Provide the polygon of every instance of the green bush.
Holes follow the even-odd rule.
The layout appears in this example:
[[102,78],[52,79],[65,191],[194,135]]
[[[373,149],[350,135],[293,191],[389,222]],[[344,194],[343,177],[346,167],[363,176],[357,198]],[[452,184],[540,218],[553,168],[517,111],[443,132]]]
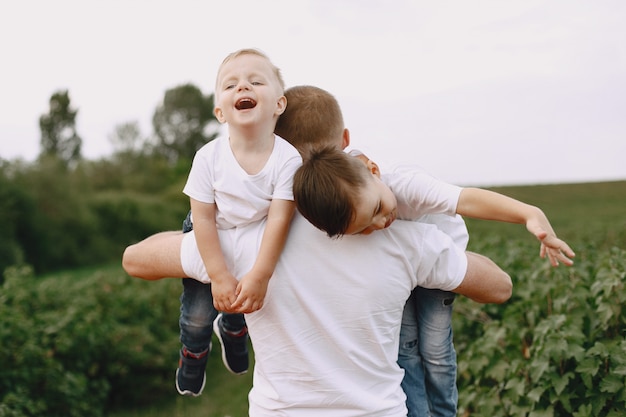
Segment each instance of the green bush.
[[551,268],[546,261],[538,259],[530,244],[501,241],[488,243],[481,251],[496,259],[505,259],[499,264],[511,274],[514,281],[514,295],[510,301],[500,306],[479,306],[464,298],[459,299],[454,320],[455,344],[458,351],[460,411],[464,416],[482,415],[539,417],[550,416],[619,416],[626,408],[626,323],[624,282],[626,278],[626,251],[616,248],[609,251],[588,250],[580,253],[573,268]]
[[172,372],[179,346],[177,317],[180,283],[176,279],[149,284],[129,278],[117,268],[89,274],[80,271],[47,279],[35,279],[28,268],[11,268],[7,271],[0,298],[0,339],[2,346],[0,353],[0,416],[31,416],[66,417],[103,416],[106,409],[112,406],[145,404],[161,394],[172,390]]

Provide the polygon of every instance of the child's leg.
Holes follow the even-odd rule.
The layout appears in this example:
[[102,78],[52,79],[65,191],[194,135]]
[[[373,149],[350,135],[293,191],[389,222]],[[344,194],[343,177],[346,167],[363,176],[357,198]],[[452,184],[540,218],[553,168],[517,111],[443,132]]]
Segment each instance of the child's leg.
[[188,351],[198,354],[207,351],[211,342],[213,323],[218,314],[213,304],[210,284],[204,284],[194,279],[188,278],[182,278],[183,290],[180,299],[181,302],[179,324],[180,330],[180,338],[183,345]]
[[[218,316],[213,304],[213,300],[210,285],[206,285],[199,282],[191,283],[185,283],[192,280],[184,280],[185,289],[181,301],[181,341],[189,350],[192,343],[194,349],[210,349],[211,332],[214,330],[222,347],[222,357],[224,364],[229,371],[235,374],[242,374],[247,372],[249,366],[248,351],[248,334],[243,314],[237,314],[223,313]],[[185,269],[195,278],[204,279],[208,278],[195,244],[191,245],[187,239],[180,256],[185,258]],[[199,325],[183,327],[183,309],[186,303],[184,299],[186,292],[190,292],[189,297],[193,304],[198,306],[199,315],[194,321]],[[191,220],[191,211],[183,222],[183,233],[193,231],[193,224]],[[196,301],[193,290],[200,293],[201,301]]]
[[418,325],[416,312],[415,297],[415,290],[406,302],[401,323],[398,363],[400,367],[404,369],[405,373],[402,383],[402,387],[407,397],[406,403],[408,410],[408,417],[413,417],[428,416],[428,402],[426,396],[426,391],[423,364],[418,347]]
[[423,363],[427,397],[430,405],[430,415],[434,417],[441,416],[456,416],[458,397],[456,382],[456,354],[453,343],[453,335],[451,323],[453,304],[455,294],[450,292],[426,289],[418,287],[414,290],[415,296],[415,302],[418,324],[418,344]]
[[180,331],[180,339],[182,343],[178,368],[176,372],[176,389],[182,395],[198,396],[202,393],[206,380],[206,364],[210,353],[213,322],[217,314],[213,304],[210,284],[204,284],[194,279],[188,278],[182,278],[183,290],[180,299],[181,303],[179,323]]

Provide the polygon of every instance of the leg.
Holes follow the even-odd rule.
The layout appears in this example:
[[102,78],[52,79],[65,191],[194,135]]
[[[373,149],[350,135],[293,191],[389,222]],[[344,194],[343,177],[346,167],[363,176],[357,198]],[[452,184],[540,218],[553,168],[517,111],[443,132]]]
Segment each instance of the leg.
[[213,322],[218,315],[218,311],[214,308],[212,300],[211,288],[211,284],[204,284],[194,279],[188,278],[182,278],[183,290],[180,299],[181,302],[179,324],[180,330],[180,338],[183,345],[188,351],[199,354],[208,350],[211,342]]
[[213,324],[218,312],[214,309],[210,284],[204,284],[194,279],[188,278],[182,278],[183,291],[180,299],[181,303],[179,323],[180,331],[180,339],[183,345],[180,354],[179,366],[176,373],[176,388],[181,395],[199,396],[202,392],[206,381],[206,365],[211,348],[211,341]]
[[456,354],[453,343],[453,334],[451,325],[452,309],[455,294],[438,290],[431,290],[418,287],[415,291],[415,304],[418,321],[418,341],[419,351],[423,361],[427,396],[430,406],[430,415],[434,417],[445,416],[456,416],[457,412],[458,393],[456,383]]
[[176,231],[158,233],[126,248],[123,255],[122,264],[126,272],[131,276],[148,280],[155,280],[163,278],[174,277],[182,278],[186,276],[182,268],[180,252],[183,233]]
[[[224,313],[219,315],[216,320],[217,311],[213,308],[210,286],[199,283],[195,284],[186,284],[187,279],[183,279],[186,293],[188,288],[203,288],[202,292],[207,292],[201,298],[210,304],[211,314],[206,322],[203,322],[196,330],[206,334],[207,330],[206,325],[210,326],[207,336],[191,337],[192,340],[197,340],[206,342],[206,337],[210,340],[212,330],[214,330],[222,347],[222,359],[225,366],[229,371],[235,374],[242,374],[247,372],[249,366],[248,353],[248,334],[243,314],[234,314]],[[183,233],[189,232],[193,230],[193,224],[191,220],[191,212],[189,212],[183,223]],[[183,339],[184,335],[184,328],[181,320],[181,339],[188,348],[189,339]],[[205,344],[194,346],[197,349],[210,349],[210,345]],[[198,271],[197,268],[191,268],[201,277],[205,277],[205,274]],[[201,319],[208,317],[203,311]],[[186,304],[181,297],[181,304]],[[197,261],[191,263],[197,265]]]
[[428,416],[428,402],[426,396],[426,391],[422,359],[419,352],[418,345],[418,325],[416,313],[415,298],[415,291],[413,291],[406,303],[403,314],[400,333],[400,340],[398,360],[399,366],[404,369],[405,373],[402,383],[402,387],[407,397],[406,404],[408,411],[408,417],[417,417]]

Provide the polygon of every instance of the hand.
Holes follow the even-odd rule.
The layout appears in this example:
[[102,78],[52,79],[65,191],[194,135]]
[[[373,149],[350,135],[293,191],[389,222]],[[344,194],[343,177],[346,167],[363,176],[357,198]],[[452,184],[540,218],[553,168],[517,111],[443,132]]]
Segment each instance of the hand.
[[552,266],[558,266],[560,262],[567,266],[571,266],[574,262],[571,258],[575,257],[575,254],[569,246],[565,242],[553,235],[545,234],[544,238],[538,237],[541,242],[540,257],[544,258],[547,256]]
[[547,256],[552,266],[557,266],[561,263],[567,266],[571,266],[574,263],[572,259],[576,255],[566,242],[558,238],[546,218],[531,219],[526,224],[528,231],[535,235],[536,238],[541,242],[540,251],[540,257],[544,258]]
[[213,297],[213,303],[216,309],[220,311],[230,312],[234,312],[231,308],[232,303],[236,300],[236,290],[238,282],[235,277],[230,274],[226,274],[217,279],[211,278],[211,289]]
[[231,306],[231,309],[238,313],[251,313],[262,308],[270,277],[265,276],[252,270],[242,277],[236,289],[236,293],[237,297],[235,301]]

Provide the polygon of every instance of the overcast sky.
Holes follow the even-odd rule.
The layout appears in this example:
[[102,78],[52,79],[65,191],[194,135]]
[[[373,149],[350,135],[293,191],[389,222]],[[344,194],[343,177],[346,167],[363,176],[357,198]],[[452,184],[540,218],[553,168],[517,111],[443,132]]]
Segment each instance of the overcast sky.
[[533,184],[626,179],[626,2],[619,0],[506,0],[475,1],[275,0],[184,0],[168,1],[146,0],[24,0],[0,4],[0,158],[33,160],[39,152],[39,116],[47,111],[49,97],[58,90],[68,89],[73,107],[78,109],[77,125],[85,157],[96,158],[111,153],[108,137],[117,124],[138,120],[145,136],[151,133],[151,117],[166,89],[193,82],[207,94],[212,93],[218,66],[227,54],[244,46],[262,49],[283,72],[287,85],[311,84],[332,92],[340,102],[353,144],[386,168],[399,163],[416,163],[444,180],[461,185]]

